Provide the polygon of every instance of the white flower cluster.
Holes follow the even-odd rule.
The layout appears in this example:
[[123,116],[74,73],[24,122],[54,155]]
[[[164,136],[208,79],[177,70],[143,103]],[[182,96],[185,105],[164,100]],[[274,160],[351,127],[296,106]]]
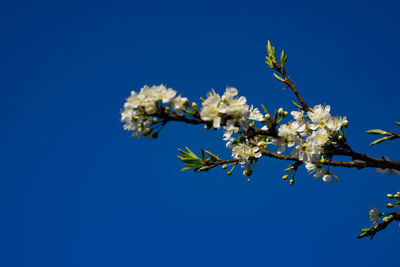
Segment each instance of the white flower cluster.
[[[330,106],[317,105],[305,115],[302,111],[292,111],[291,114],[294,119],[294,121],[281,125],[278,130],[278,138],[273,140],[272,144],[279,147],[276,153],[282,153],[288,148],[292,148],[291,155],[299,158],[310,172],[314,172],[314,178],[322,178],[323,181],[328,182],[332,180],[332,175],[322,168],[318,167],[318,163],[321,158],[322,147],[330,140],[330,136],[336,135],[341,136],[340,130],[343,126],[347,126],[348,122],[346,118],[334,117],[330,115]],[[309,120],[305,120],[308,116]]]
[[212,122],[213,127],[217,129],[220,128],[223,119],[226,119],[226,126],[224,126],[225,129],[234,131],[236,126],[238,131],[238,125],[246,129],[248,127],[247,120],[255,120],[259,121],[263,120],[263,116],[257,108],[250,107],[246,104],[247,100],[244,96],[237,98],[238,92],[236,88],[231,87],[227,87],[225,93],[221,96],[213,91],[208,93],[207,98],[203,101],[202,106],[200,113],[201,119]]
[[185,107],[188,103],[188,99],[180,96],[176,96],[177,92],[171,88],[167,89],[164,85],[154,86],[150,87],[146,85],[141,89],[139,93],[132,91],[130,97],[129,96],[124,104],[124,108],[121,112],[121,121],[125,123],[123,127],[124,129],[133,131],[132,136],[137,138],[143,135],[149,136],[151,132],[150,127],[158,122],[157,118],[152,117],[163,104],[170,105],[174,113],[179,116],[183,116]]
[[258,158],[262,156],[262,154],[260,151],[259,147],[255,146],[254,147],[247,144],[241,143],[236,145],[235,145],[232,150],[232,156],[233,158],[238,159],[240,164],[247,164],[249,163],[251,158]]

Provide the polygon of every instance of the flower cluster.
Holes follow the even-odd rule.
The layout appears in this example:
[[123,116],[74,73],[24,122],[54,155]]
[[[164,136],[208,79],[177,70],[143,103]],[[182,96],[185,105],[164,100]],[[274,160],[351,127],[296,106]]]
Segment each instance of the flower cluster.
[[[206,128],[224,129],[224,139],[227,143],[227,148],[232,149],[232,157],[251,172],[257,158],[262,156],[259,146],[264,147],[269,144],[277,146],[277,153],[280,154],[290,147],[292,156],[303,162],[308,171],[327,183],[337,177],[322,167],[324,148],[327,144],[334,144],[346,135],[344,131],[348,124],[346,117],[335,117],[330,115],[330,106],[317,105],[306,113],[302,111],[291,111],[293,120],[285,124],[281,124],[273,136],[256,136],[253,141],[259,142],[257,146],[249,143],[247,132],[250,126],[254,127],[254,122],[262,122],[261,130],[268,130],[268,127],[275,127],[289,114],[281,108],[276,112],[272,118],[264,107],[265,116],[256,108],[247,104],[247,99],[243,96],[238,96],[238,89],[228,86],[222,96],[213,90],[207,94],[207,98],[202,100],[201,110],[197,112],[197,104],[193,103],[191,107],[187,98],[177,95],[177,91],[162,85],[149,87],[145,86],[138,92],[132,91],[130,96],[124,104],[124,108],[121,112],[121,121],[125,123],[123,127],[127,130],[133,131],[133,137],[143,136],[156,138],[159,132],[168,120],[186,120],[190,119],[205,123]],[[296,170],[290,169],[294,176]],[[233,138],[233,134],[240,135]]]
[[282,124],[278,130],[278,137],[272,141],[273,145],[278,146],[277,153],[282,153],[288,148],[292,148],[291,155],[296,157],[305,164],[305,166],[309,171],[314,173],[315,178],[322,178],[323,181],[328,182],[332,180],[332,177],[337,177],[322,168],[320,162],[323,151],[323,147],[330,142],[334,142],[343,138],[342,127],[347,127],[348,123],[346,117],[335,117],[330,115],[330,106],[317,105],[305,115],[302,111],[292,111],[291,114],[295,120],[286,124]]
[[238,97],[238,89],[231,87],[227,87],[225,93],[221,96],[214,91],[208,93],[207,98],[203,101],[200,115],[202,120],[212,122],[213,128],[217,129],[224,125],[225,130],[233,132],[237,132],[240,126],[241,127],[247,130],[248,126],[247,120],[253,120],[260,121],[264,119],[263,116],[257,108],[249,107],[247,100],[244,96]]
[[259,158],[263,155],[260,151],[259,147],[255,146],[251,146],[247,144],[243,143],[242,143],[235,145],[232,150],[232,157],[236,159],[238,159],[240,164],[248,164],[252,158]]
[[124,104],[124,108],[121,112],[121,121],[125,123],[123,129],[133,131],[132,137],[139,138],[142,135],[149,137],[156,137],[157,133],[154,133],[154,128],[149,128],[152,126],[159,126],[161,122],[155,115],[160,112],[167,113],[172,109],[173,115],[180,116],[184,115],[185,108],[188,104],[188,99],[180,96],[176,96],[177,92],[171,88],[167,88],[163,85],[155,86],[144,86],[139,93],[132,91],[130,96],[129,96]]

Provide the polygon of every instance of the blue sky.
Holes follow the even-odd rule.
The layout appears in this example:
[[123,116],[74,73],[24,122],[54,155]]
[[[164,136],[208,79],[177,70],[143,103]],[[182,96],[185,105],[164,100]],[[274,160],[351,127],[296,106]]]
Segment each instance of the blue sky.
[[294,96],[277,82],[264,62],[266,41],[271,40],[277,49],[285,49],[289,55],[287,70],[309,105],[330,104],[334,115],[346,115],[350,121],[349,140],[354,149],[379,157],[385,155],[397,160],[398,144],[394,142],[370,148],[368,144],[373,138],[363,132],[371,128],[396,129],[399,92],[400,2],[390,1],[140,1],[2,1],[0,8],[0,114],[2,123],[0,165],[0,266],[336,266],[398,266],[398,244],[400,228],[393,224],[373,240],[357,240],[358,229],[368,226],[368,209],[371,204],[384,210],[385,194],[399,191],[399,177],[378,174],[373,170],[336,170],[342,182],[328,185],[315,181],[303,171],[298,172],[295,187],[281,180],[286,163],[268,159],[260,160],[250,183],[238,172],[228,177],[220,168],[207,173],[179,172],[182,165],[176,157],[178,148],[188,146],[195,151],[205,148],[227,158],[230,154],[221,138],[222,133],[176,123],[168,125],[157,140],[133,139],[122,128],[119,111],[131,90],[138,90],[145,84],[167,84],[192,100],[197,100],[212,88],[222,93],[227,85],[236,87],[254,105],[264,104],[270,109],[282,107],[289,110]]

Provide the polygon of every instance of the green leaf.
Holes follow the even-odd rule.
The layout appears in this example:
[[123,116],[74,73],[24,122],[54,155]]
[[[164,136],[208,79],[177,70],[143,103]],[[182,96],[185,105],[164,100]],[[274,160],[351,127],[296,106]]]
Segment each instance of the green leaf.
[[272,46],[270,41],[268,39],[267,44],[267,51],[269,56],[272,57],[273,53],[273,51]]
[[285,63],[284,62],[285,55],[284,50],[282,50],[280,60],[282,66],[284,66]]
[[273,73],[274,77],[279,80],[279,81],[284,82],[284,79],[275,73]]
[[262,103],[261,105],[265,114],[269,114],[267,109],[266,108]]
[[219,159],[218,156],[217,156],[206,150],[205,149],[205,153],[206,153],[215,161]]
[[187,146],[186,148],[190,155],[192,155],[192,157],[197,158],[198,158],[196,154],[191,151]]
[[196,172],[206,171],[210,170],[210,167],[208,166],[202,166],[195,169]]
[[370,146],[378,144],[383,142],[387,140],[388,140],[389,137],[383,137],[385,138],[381,138],[374,141],[369,144]]
[[395,122],[395,125],[396,123],[399,127],[400,126],[400,122]]
[[267,57],[266,58],[266,64],[272,69],[274,69],[274,66],[272,61],[271,58]]
[[179,171],[182,172],[186,170],[192,169],[194,167],[187,166],[183,168]]
[[204,149],[201,149],[202,157],[203,162],[205,160],[205,156]]
[[300,109],[302,108],[299,104],[294,101],[292,101],[293,105]]
[[370,129],[372,130],[367,130],[366,133],[369,134],[376,134],[383,135],[387,134],[387,132],[380,129]]
[[288,57],[288,55],[285,55],[283,60],[282,65],[285,65],[287,61]]
[[189,165],[197,165],[195,166],[202,164],[202,161],[200,159],[188,158],[183,158],[185,159],[181,159],[181,161]]

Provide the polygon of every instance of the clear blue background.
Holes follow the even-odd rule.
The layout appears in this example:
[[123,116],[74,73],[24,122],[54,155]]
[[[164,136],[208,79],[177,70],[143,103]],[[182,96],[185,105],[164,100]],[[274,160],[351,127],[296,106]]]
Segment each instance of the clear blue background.
[[170,123],[157,140],[134,140],[122,128],[119,111],[131,90],[138,90],[144,85],[165,83],[196,102],[212,88],[222,93],[227,85],[236,86],[249,102],[259,106],[262,102],[270,109],[282,107],[291,111],[292,92],[282,89],[264,62],[266,41],[271,39],[278,50],[285,49],[289,55],[288,71],[309,105],[330,104],[334,115],[347,115],[350,122],[349,139],[354,149],[379,157],[383,155],[398,159],[398,141],[371,148],[367,145],[374,138],[363,133],[367,128],[397,129],[393,122],[399,119],[400,3],[396,1],[342,1],[181,1],[2,1],[0,8],[0,114],[1,118],[0,191],[0,266],[329,266],[398,266],[400,227],[394,223],[372,240],[357,240],[358,230],[369,225],[368,210],[371,204],[385,211],[386,195],[400,190],[399,176],[379,175],[372,169],[358,171],[337,169],[341,182],[329,186],[314,180],[303,171],[298,172],[295,187],[280,179],[288,163],[265,158],[260,161],[250,183],[238,172],[228,177],[220,168],[207,173],[179,172],[182,165],[176,157],[178,147],[190,146],[195,152],[204,147],[228,159],[230,154],[221,138],[222,132],[206,131],[199,127]]

